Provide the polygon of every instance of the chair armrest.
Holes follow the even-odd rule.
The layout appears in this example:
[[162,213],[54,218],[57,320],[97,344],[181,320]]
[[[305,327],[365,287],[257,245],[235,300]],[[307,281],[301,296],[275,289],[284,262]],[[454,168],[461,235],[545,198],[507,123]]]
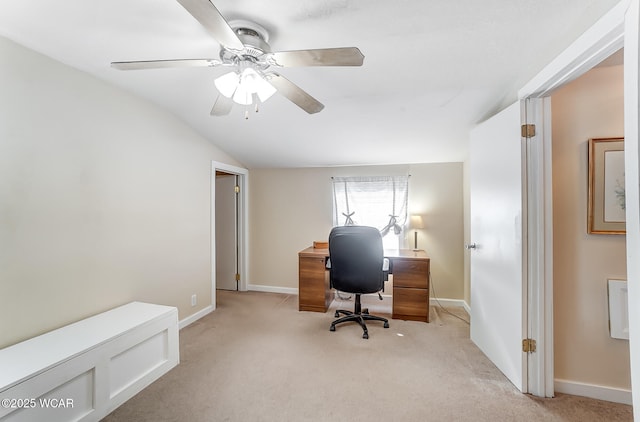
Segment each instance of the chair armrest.
[[[383,263],[383,280],[388,282],[390,270],[389,272],[390,265],[390,262],[388,258],[384,258]],[[384,285],[383,287],[383,292],[384,290]]]

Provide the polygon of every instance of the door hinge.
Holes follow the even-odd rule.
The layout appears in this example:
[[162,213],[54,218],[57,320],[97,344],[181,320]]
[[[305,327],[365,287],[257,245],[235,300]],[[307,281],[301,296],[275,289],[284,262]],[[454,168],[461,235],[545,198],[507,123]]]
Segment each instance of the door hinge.
[[523,339],[522,342],[522,351],[526,353],[529,353],[536,352],[536,341],[532,339]]
[[235,275],[235,280],[238,281],[240,280],[240,275],[241,274],[237,273]]
[[240,187],[237,185],[235,185],[234,189],[235,193],[239,193],[240,191]]
[[530,138],[534,137],[536,133],[535,130],[536,129],[534,124],[526,124],[521,126],[521,137],[526,138]]

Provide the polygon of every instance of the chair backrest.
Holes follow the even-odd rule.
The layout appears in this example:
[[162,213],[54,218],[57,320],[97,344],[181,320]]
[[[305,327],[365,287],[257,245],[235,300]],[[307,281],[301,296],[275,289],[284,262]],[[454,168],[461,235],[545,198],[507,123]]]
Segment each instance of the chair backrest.
[[381,233],[375,228],[366,226],[342,226],[333,228],[329,236],[329,253],[331,264],[330,273],[331,285],[338,290],[351,293],[374,293],[382,290],[384,283],[383,265],[384,255]]

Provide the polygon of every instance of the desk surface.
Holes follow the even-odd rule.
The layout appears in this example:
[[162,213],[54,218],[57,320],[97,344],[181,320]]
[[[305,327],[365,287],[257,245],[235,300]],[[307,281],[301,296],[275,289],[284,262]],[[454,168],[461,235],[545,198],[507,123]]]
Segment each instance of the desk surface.
[[[402,249],[384,249],[384,256],[387,258],[397,258],[423,260],[429,258],[424,250]],[[323,256],[328,257],[329,255],[329,250],[325,248],[321,249],[317,248],[309,247],[299,252],[299,256],[302,257],[306,256],[311,257]]]

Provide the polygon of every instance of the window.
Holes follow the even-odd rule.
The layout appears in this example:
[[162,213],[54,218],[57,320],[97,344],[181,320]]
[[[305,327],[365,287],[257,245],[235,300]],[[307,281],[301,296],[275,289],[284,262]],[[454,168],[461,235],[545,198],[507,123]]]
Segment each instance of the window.
[[333,226],[348,225],[364,225],[378,228],[383,236],[384,247],[388,249],[396,249],[400,247],[402,239],[401,232],[407,221],[408,185],[408,176],[379,176],[375,177],[333,177],[333,222]]

